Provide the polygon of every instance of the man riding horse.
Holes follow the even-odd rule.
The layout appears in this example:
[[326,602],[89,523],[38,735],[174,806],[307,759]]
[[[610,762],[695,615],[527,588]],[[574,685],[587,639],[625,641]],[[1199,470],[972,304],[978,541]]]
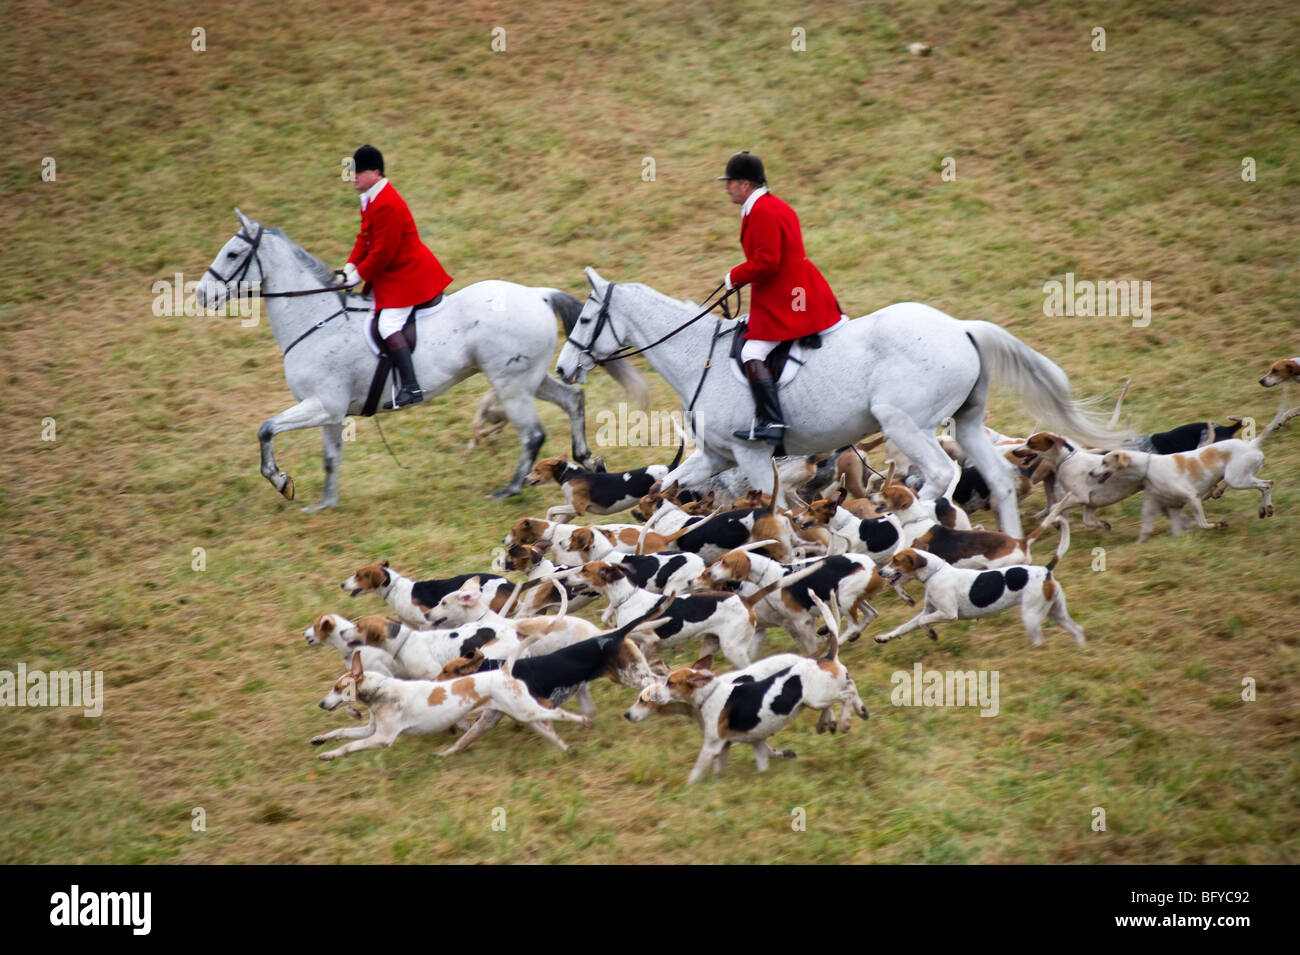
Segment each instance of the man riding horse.
[[421,241],[409,207],[385,177],[382,153],[373,146],[364,145],[354,152],[355,187],[360,195],[361,227],[349,259],[339,274],[347,285],[365,281],[373,291],[378,331],[400,375],[401,387],[394,400],[383,404],[386,409],[398,408],[423,401],[423,393],[415,375],[409,344],[401,329],[416,310],[438,304],[452,280],[432,253]]
[[747,260],[727,273],[725,283],[728,290],[752,284],[749,323],[740,357],[756,403],[756,418],[748,431],[734,431],[735,438],[781,444],[785,425],[778,398],[778,389],[766,359],[781,342],[817,333],[839,322],[842,312],[826,280],[806,256],[797,215],[789,205],[768,191],[762,160],[745,150],[730,157],[723,176],[731,202],[742,205],[741,245]]

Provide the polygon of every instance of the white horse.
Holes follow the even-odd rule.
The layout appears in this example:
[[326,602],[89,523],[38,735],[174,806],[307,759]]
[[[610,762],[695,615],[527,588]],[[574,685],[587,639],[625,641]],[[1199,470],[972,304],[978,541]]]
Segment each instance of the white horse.
[[[924,470],[923,499],[934,500],[948,487],[955,466],[936,440],[934,429],[950,417],[955,424],[955,435],[990,487],[1003,531],[1020,538],[1021,527],[1009,464],[998,454],[984,432],[983,423],[990,381],[997,378],[1012,386],[1039,421],[1090,446],[1114,446],[1117,435],[1105,430],[1071,394],[1068,378],[1058,366],[998,326],[982,321],[960,321],[922,303],[899,303],[842,325],[818,349],[805,351],[806,366],[779,392],[786,423],[785,454],[808,454],[841,447],[880,431]],[[655,342],[691,318],[696,309],[639,284],[612,285],[590,268],[585,271],[593,291],[557,360],[556,373],[567,382],[584,381],[588,370],[605,357]],[[734,438],[733,430],[748,429],[755,409],[750,389],[727,368],[730,335],[716,345],[712,368],[705,376],[691,424],[697,450],[662,482],[694,486],[725,469],[739,465],[755,488],[771,491],[770,445]],[[699,386],[716,321],[705,318],[645,352],[645,356],[687,405]]]
[[[446,296],[437,308],[419,314],[414,366],[425,395],[432,398],[478,371],[489,379],[522,443],[519,465],[509,485],[491,497],[518,494],[545,438],[533,401],[535,396],[560,406],[569,415],[574,459],[588,461],[583,391],[548,376],[546,368],[557,342],[556,318],[568,310],[571,324],[581,304],[562,290],[528,287],[502,281],[483,281]],[[297,404],[264,422],[258,430],[262,473],[286,499],[294,499],[294,480],[276,466],[273,438],[282,431],[321,427],[326,488],[319,504],[302,509],[309,512],[336,505],[345,417],[361,412],[376,369],[377,357],[366,341],[373,300],[336,291],[295,297],[265,297],[265,310],[273,335],[284,356],[285,377]],[[235,282],[260,282],[261,294],[326,288],[333,284],[333,271],[276,229],[265,229],[236,210],[241,230],[224,245],[196,290],[198,304],[218,307],[237,291]],[[635,370],[627,366],[609,369],[630,391],[645,385]]]

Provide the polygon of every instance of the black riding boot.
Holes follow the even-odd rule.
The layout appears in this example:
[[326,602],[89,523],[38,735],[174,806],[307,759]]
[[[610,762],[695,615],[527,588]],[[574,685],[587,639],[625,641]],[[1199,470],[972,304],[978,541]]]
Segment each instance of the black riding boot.
[[755,400],[756,414],[752,430],[733,432],[734,436],[742,439],[765,441],[774,445],[782,444],[786,427],[779,404],[777,385],[765,360],[750,359],[743,366]]
[[410,349],[403,334],[399,332],[384,339],[401,381],[401,386],[394,400],[384,403],[384,409],[399,408],[424,401],[423,394],[415,375]]

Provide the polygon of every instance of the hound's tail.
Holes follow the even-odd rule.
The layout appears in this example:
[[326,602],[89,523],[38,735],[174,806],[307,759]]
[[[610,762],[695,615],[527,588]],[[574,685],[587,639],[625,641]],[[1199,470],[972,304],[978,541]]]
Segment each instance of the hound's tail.
[[740,597],[743,603],[752,608],[777,589],[786,587],[822,569],[820,563],[813,563],[812,565],[782,577],[749,595]]
[[[650,395],[648,383],[638,370],[626,360],[619,359],[607,363],[602,366],[626,391],[632,404],[639,408],[647,408]],[[544,289],[546,300],[564,327],[566,338],[571,335],[583,308],[583,302],[566,292],[556,289]]]
[[1057,550],[1053,557],[1046,566],[1049,573],[1054,571],[1060,560],[1068,550],[1070,545],[1070,539],[1069,522],[1068,518],[1062,516],[1057,518],[1056,522],[1060,528],[1061,535]]
[[963,326],[979,349],[982,363],[993,379],[1009,385],[1020,394],[1028,411],[1052,430],[1065,435],[1088,447],[1114,448],[1133,436],[1129,431],[1108,428],[1101,417],[1091,409],[1090,403],[1073,399],[1068,378],[1060,367],[1001,327],[985,321],[964,321]]

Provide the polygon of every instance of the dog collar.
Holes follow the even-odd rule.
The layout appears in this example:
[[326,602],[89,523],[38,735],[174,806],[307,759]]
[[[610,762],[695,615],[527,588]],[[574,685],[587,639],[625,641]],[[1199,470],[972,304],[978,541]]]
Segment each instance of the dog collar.
[[635,588],[631,593],[617,603],[613,603],[610,608],[614,613],[615,617],[617,617],[617,609],[620,607],[631,599],[637,594]]
[[405,644],[409,638],[411,630],[408,626],[406,635],[404,636],[399,644],[391,653],[395,660],[399,655]]

